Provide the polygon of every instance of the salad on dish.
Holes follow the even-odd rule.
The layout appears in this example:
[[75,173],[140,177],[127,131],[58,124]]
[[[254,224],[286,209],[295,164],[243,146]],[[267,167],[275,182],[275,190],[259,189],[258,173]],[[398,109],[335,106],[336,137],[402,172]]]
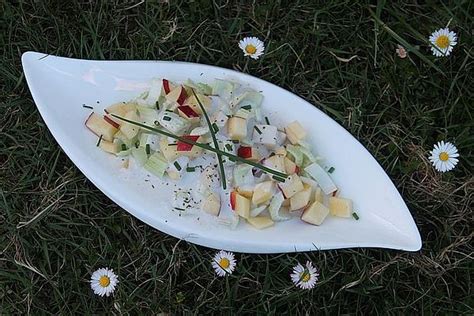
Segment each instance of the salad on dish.
[[[86,127],[99,137],[97,146],[106,152],[121,157],[124,161],[122,166],[126,169],[132,164],[159,178],[178,182],[187,177],[194,177],[198,182],[196,193],[178,189],[173,198],[173,204],[176,209],[183,210],[198,205],[201,210],[216,217],[219,221],[235,228],[242,221],[258,229],[270,228],[276,222],[289,220],[297,216],[304,222],[313,225],[321,225],[328,216],[359,219],[353,209],[352,200],[338,196],[338,189],[331,177],[334,167],[327,167],[322,158],[314,154],[307,140],[308,135],[303,127],[297,120],[281,126],[271,122],[262,109],[263,94],[232,81],[217,79],[210,85],[189,80],[179,84],[165,79],[153,79],[150,89],[132,100],[109,105],[103,114],[92,112],[85,122]],[[226,212],[231,216],[222,216]]]

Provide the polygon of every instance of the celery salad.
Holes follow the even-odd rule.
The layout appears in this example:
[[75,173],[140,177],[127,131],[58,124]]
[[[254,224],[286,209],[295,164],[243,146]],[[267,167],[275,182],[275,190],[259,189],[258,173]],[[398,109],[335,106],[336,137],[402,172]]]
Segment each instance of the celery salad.
[[196,189],[192,193],[186,190],[175,191],[172,201],[173,207],[182,211],[193,208],[215,216],[219,222],[234,228],[241,222],[247,223],[258,229],[264,229],[273,226],[277,222],[297,217],[307,224],[321,225],[328,216],[359,218],[352,210],[352,201],[338,196],[338,188],[330,176],[335,169],[325,164],[322,158],[314,154],[308,142],[305,128],[297,120],[281,126],[273,125],[261,108],[263,94],[232,81],[217,79],[211,84],[199,83],[188,80],[182,83],[172,82],[166,79],[153,79],[149,90],[132,100],[109,105],[103,114],[91,113],[84,125],[98,137],[97,147],[124,160],[122,167],[126,169],[132,164],[163,180],[178,183],[188,177],[193,177]]

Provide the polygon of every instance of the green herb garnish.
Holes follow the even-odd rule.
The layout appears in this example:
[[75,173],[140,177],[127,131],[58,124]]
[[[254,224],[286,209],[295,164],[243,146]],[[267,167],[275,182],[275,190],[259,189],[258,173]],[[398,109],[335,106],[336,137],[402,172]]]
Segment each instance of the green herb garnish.
[[100,144],[102,140],[103,135],[101,134],[96,145],[98,147]]
[[217,133],[219,130],[219,128],[216,123],[213,123],[212,126],[213,130],[214,128],[214,133]]
[[328,173],[333,173],[335,169],[334,167],[330,167],[328,171]]
[[160,108],[159,103],[160,102],[156,101],[155,105],[158,111]]
[[267,124],[267,125],[271,125],[269,120],[268,117],[265,116],[265,120]]
[[228,151],[232,151],[233,149],[232,145],[228,144],[225,145],[225,146]]
[[182,142],[202,148],[208,151],[216,153],[216,154],[228,157],[231,161],[238,161],[250,165],[270,174],[286,179],[288,176],[287,174],[274,170],[263,165],[244,158],[239,157],[230,153],[214,148],[206,144],[195,142],[189,139],[181,137],[161,129],[156,128],[131,120],[130,120],[114,114],[112,116],[126,122],[137,126],[156,133],[178,140]]
[[147,155],[149,155],[151,151],[150,149],[150,145],[148,144],[146,144],[145,149]]
[[171,121],[171,117],[167,116],[165,116],[164,115],[163,120],[167,121]]
[[262,131],[256,126],[254,126],[254,129],[260,134],[262,134]]
[[240,107],[245,110],[249,110],[253,107],[250,105],[247,105]]
[[93,109],[93,107],[85,104],[81,105],[83,106],[83,108]]
[[[210,120],[206,110],[202,104],[194,90],[195,89],[191,89],[195,98],[197,101],[204,115],[209,128],[214,145],[215,149],[219,150],[219,146],[215,135],[215,131],[214,131]],[[218,163],[219,163],[221,177],[223,189],[225,190],[226,188],[226,179],[221,155],[217,154]]]
[[185,209],[183,208],[175,207],[173,208],[179,211],[185,211]]
[[195,167],[187,167],[186,170],[186,172],[195,172]]
[[233,140],[231,141],[235,144],[239,144],[239,140]]
[[127,148],[126,144],[121,144],[121,150],[123,151],[127,150]]
[[178,171],[181,171],[182,168],[181,168],[180,164],[176,161],[175,160],[174,165]]
[[355,220],[359,220],[359,217],[357,213],[355,212],[353,212],[352,215],[353,216]]

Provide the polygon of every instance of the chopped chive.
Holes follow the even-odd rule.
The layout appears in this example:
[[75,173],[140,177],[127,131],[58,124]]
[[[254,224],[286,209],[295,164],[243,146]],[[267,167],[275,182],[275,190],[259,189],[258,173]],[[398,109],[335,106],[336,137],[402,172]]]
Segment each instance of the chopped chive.
[[145,149],[147,155],[151,154],[150,153],[150,145],[148,144],[146,144]]
[[160,102],[156,101],[155,105],[158,111],[160,108],[159,103]]
[[174,165],[178,171],[181,171],[182,168],[181,168],[180,164],[176,161],[175,160]]
[[235,144],[239,144],[239,140],[233,140],[231,141]]
[[171,112],[173,113],[173,111],[169,109],[167,109],[164,111]]
[[247,105],[240,107],[245,110],[249,110],[253,107],[250,105]]
[[195,172],[195,167],[187,167],[186,170],[186,172]]
[[213,122],[212,127],[214,131],[214,133],[217,133],[219,130],[219,128],[215,122],[214,124]]
[[177,146],[177,143],[169,143],[168,146]]
[[271,125],[269,120],[267,116],[265,116],[265,120],[267,124],[267,125]]
[[274,174],[273,179],[279,182],[285,182],[285,179],[281,177],[275,176]]
[[98,147],[100,144],[102,140],[103,135],[101,134],[96,145]]
[[225,145],[225,146],[228,151],[232,151],[233,149],[232,145],[228,144]]
[[230,161],[235,162],[236,162],[236,159],[233,157],[228,157]]
[[335,169],[334,167],[330,167],[330,170],[329,168],[328,173],[333,173]]
[[181,211],[185,211],[185,209],[184,208],[174,207],[174,209]]
[[127,150],[127,148],[126,144],[121,144],[121,150],[123,151]]
[[167,116],[165,116],[164,115],[163,120],[167,121],[171,121],[171,117]]
[[254,126],[254,129],[260,134],[262,134],[262,131],[256,126]]
[[81,105],[83,106],[83,108],[93,109],[93,107],[85,104]]
[[155,120],[154,123],[154,125],[159,126],[159,124],[160,126],[159,121]]
[[353,212],[352,215],[353,216],[355,220],[359,220],[359,217],[357,213],[355,212]]

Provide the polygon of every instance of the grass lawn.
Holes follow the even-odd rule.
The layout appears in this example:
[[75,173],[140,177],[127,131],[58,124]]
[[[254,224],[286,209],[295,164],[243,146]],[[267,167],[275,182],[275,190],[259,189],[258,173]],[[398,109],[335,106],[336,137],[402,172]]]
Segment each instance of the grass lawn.
[[[473,267],[474,130],[472,21],[473,1],[467,1],[381,1],[376,6],[357,1],[260,1],[235,3],[231,1],[172,1],[166,2],[108,1],[28,1],[18,4],[0,3],[0,242],[0,314],[197,313],[202,313],[327,314],[348,313],[367,314],[445,314],[473,313]],[[216,65],[249,73],[291,90],[322,109],[359,139],[377,159],[395,183],[411,211],[422,235],[423,249],[415,253],[375,249],[353,249],[294,254],[270,255],[236,254],[238,265],[234,274],[225,278],[216,277],[209,262],[214,251],[178,240],[157,231],[137,220],[114,204],[88,181],[61,150],[40,117],[27,87],[20,63],[21,54],[29,50],[76,58],[109,59],[181,60]],[[426,159],[434,143],[440,140],[452,141],[460,151],[460,162],[453,171],[441,175]],[[119,274],[120,282],[114,297],[100,298],[92,293],[88,281],[92,272],[103,265],[112,268]],[[289,277],[293,265],[310,259],[320,270],[322,278],[314,290],[296,290]],[[450,57],[433,57],[426,40],[431,33],[447,25],[459,35],[458,43]],[[236,44],[243,36],[258,36],[266,43],[266,54],[256,61],[244,57]],[[394,52],[400,42],[407,47],[408,57],[402,60]]]

